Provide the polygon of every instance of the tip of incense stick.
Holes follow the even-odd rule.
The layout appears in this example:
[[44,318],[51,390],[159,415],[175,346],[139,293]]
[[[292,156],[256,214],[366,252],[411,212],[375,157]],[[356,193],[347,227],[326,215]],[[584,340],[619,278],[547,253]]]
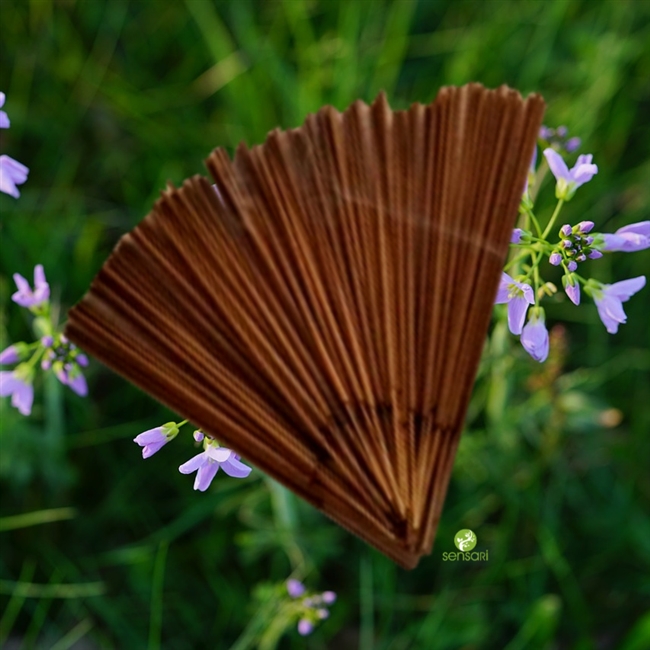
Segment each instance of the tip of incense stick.
[[196,175],[176,188],[169,182],[151,212],[133,231],[122,237],[83,298],[70,312],[65,334],[80,347],[270,475],[405,568],[414,568],[422,556],[431,552],[494,299],[544,106],[537,93],[524,98],[506,85],[490,91],[479,84],[441,88],[434,102],[393,112],[383,91],[369,105],[359,100],[342,112],[326,106],[294,130],[273,130],[262,145],[240,143],[232,162],[223,148],[215,149],[205,163],[215,183]]

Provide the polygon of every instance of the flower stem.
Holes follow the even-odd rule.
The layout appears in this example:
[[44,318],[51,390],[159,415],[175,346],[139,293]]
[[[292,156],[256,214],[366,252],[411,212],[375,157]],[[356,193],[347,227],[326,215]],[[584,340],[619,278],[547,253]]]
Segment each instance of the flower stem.
[[559,199],[558,203],[551,218],[548,223],[544,231],[541,236],[542,239],[546,239],[554,224],[564,202],[564,199]]

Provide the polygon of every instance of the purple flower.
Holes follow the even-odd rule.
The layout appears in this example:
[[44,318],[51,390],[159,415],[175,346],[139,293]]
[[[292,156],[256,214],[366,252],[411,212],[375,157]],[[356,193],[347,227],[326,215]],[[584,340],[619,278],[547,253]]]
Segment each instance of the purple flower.
[[584,234],[588,233],[593,229],[594,225],[595,225],[593,221],[591,221],[585,220],[587,221],[582,221],[577,225],[577,229],[579,233],[580,232]]
[[591,259],[599,259],[599,258],[603,257],[603,255],[600,251],[596,250],[592,250],[587,256]]
[[55,367],[55,374],[61,383],[71,388],[74,392],[80,396],[85,397],[88,392],[87,383],[85,378],[79,369],[69,362],[60,367]]
[[299,581],[295,579],[289,579],[286,583],[287,590],[289,594],[292,598],[297,598],[301,596],[305,593],[305,588],[303,584]]
[[[9,128],[10,124],[9,119],[5,111],[0,111],[0,128]],[[0,92],[0,109],[4,105],[5,101],[5,94],[2,92]]]
[[568,224],[564,224],[560,230],[560,232],[561,236],[566,237],[568,237],[572,235],[572,227]]
[[552,138],[555,132],[554,130],[550,128],[543,125],[542,127],[541,125],[539,132],[538,137],[543,140],[547,140],[547,141]]
[[240,457],[229,449],[217,446],[215,442],[208,442],[204,451],[191,459],[179,467],[179,471],[184,474],[188,474],[197,471],[194,487],[195,490],[206,491],[221,466],[227,475],[237,478],[245,478],[250,474],[251,468],[240,462]]
[[11,345],[0,353],[0,364],[7,365],[16,363],[20,361],[20,355],[18,347],[15,345]]
[[517,244],[521,243],[524,232],[523,230],[519,228],[514,228],[511,235],[510,242],[512,244]]
[[510,331],[514,334],[521,334],[524,322],[528,305],[534,303],[534,296],[532,287],[525,283],[521,283],[515,280],[506,273],[502,271],[502,278],[497,293],[495,304],[508,303],[508,323]]
[[316,613],[319,619],[325,619],[329,617],[329,612],[326,608],[321,608],[316,610]]
[[619,229],[613,234],[602,234],[604,244],[598,247],[602,250],[612,252],[616,251],[629,252],[634,252],[645,249],[650,247],[650,221],[645,221],[625,226]]
[[622,281],[609,285],[603,285],[598,289],[592,291],[599,315],[609,334],[613,334],[617,333],[619,324],[626,323],[626,315],[621,304],[627,301],[633,295],[643,288],[646,282],[645,276],[638,276],[638,277]]
[[568,129],[565,125],[557,127],[556,132],[557,136],[561,138],[565,138],[568,134]]
[[30,415],[33,402],[33,387],[31,383],[17,374],[16,371],[0,371],[0,396],[4,397],[12,395],[12,406],[16,407],[22,415],[26,416]]
[[541,362],[545,361],[548,356],[549,348],[549,336],[546,328],[543,310],[533,310],[530,318],[523,330],[521,336],[521,343],[524,348],[536,361]]
[[577,262],[573,261],[575,260],[570,260],[568,263],[567,267],[570,272],[573,272],[577,270],[578,266]]
[[86,355],[82,353],[80,353],[76,355],[75,360],[79,365],[83,367],[87,367],[89,363],[88,359]]
[[573,278],[569,279],[566,275],[563,279],[563,282],[565,286],[565,291],[570,300],[576,305],[579,305],[580,301],[580,283]]
[[335,602],[337,597],[335,592],[331,591],[325,591],[327,592],[323,592],[322,597],[323,602],[327,604],[331,604],[331,603]]
[[196,442],[201,442],[203,441],[205,436],[204,435],[200,430],[195,430],[193,434],[193,437]]
[[21,195],[16,186],[25,182],[29,173],[29,169],[24,165],[15,160],[9,156],[5,155],[0,155],[0,191],[17,198]]
[[53,337],[51,336],[43,336],[40,340],[42,346],[48,348],[52,346],[53,344]]
[[161,426],[145,431],[134,438],[134,442],[143,447],[142,451],[142,455],[145,459],[153,455],[178,434],[179,429],[175,422],[169,422]]
[[573,195],[578,187],[587,182],[598,172],[597,166],[591,162],[593,157],[591,154],[584,155],[580,155],[574,166],[570,171],[562,158],[556,151],[551,148],[546,148],[544,153],[550,168],[557,181],[556,190],[556,198],[569,200]]
[[554,251],[549,257],[549,261],[551,265],[556,266],[557,266],[561,263],[562,259],[562,258],[561,254],[556,251]]
[[305,636],[309,634],[313,631],[314,627],[313,623],[304,618],[299,621],[297,628],[300,635]]
[[581,139],[578,137],[573,137],[566,141],[564,146],[566,151],[569,153],[576,151],[579,147],[581,143]]
[[32,291],[27,280],[19,274],[15,273],[13,277],[18,289],[12,296],[12,300],[22,307],[28,307],[37,306],[45,302],[49,299],[50,289],[45,277],[43,266],[39,264],[34,267],[34,290]]

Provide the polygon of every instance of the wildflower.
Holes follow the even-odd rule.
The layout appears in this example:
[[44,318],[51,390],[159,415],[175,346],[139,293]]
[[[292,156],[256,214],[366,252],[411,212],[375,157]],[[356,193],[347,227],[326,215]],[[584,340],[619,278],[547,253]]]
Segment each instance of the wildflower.
[[322,601],[327,604],[331,604],[335,602],[337,597],[335,592],[331,591],[327,591],[322,593],[321,598],[322,596]]
[[550,128],[543,125],[540,128],[538,136],[540,139],[548,141],[549,140],[554,136],[555,132],[554,130]]
[[34,290],[32,291],[27,280],[19,274],[15,273],[13,277],[18,289],[12,296],[12,300],[22,307],[31,307],[38,306],[45,302],[49,299],[50,289],[45,277],[43,266],[39,264],[34,267]]
[[549,257],[549,261],[551,265],[556,266],[557,266],[561,263],[562,259],[562,258],[561,254],[556,251],[554,251]]
[[628,225],[621,228],[611,235],[607,233],[600,235],[599,242],[599,249],[604,251],[615,252],[613,251],[634,252],[646,249],[650,247],[650,220]]
[[600,251],[596,250],[592,250],[587,256],[591,259],[599,259],[599,258],[603,257],[603,255]]
[[591,221],[585,220],[587,221],[581,221],[576,227],[576,231],[583,234],[589,233],[593,228],[595,224]]
[[564,224],[560,230],[560,232],[561,236],[566,237],[567,237],[571,236],[573,231],[572,227],[568,224]]
[[594,298],[601,320],[610,334],[617,333],[619,324],[626,323],[626,315],[621,304],[627,301],[633,295],[642,289],[645,285],[646,281],[645,276],[638,276],[638,277],[622,281],[609,285],[602,285],[595,287],[591,286],[588,291]]
[[179,431],[178,425],[174,422],[169,422],[161,426],[145,431],[134,438],[134,442],[143,447],[142,455],[145,459],[151,456],[161,449],[166,444],[170,441],[175,438]]
[[307,619],[304,618],[299,621],[297,628],[300,635],[305,636],[309,634],[313,631],[314,627],[313,623]]
[[195,490],[206,491],[221,466],[227,475],[237,478],[245,478],[250,474],[251,468],[240,462],[240,457],[230,449],[219,447],[216,441],[205,439],[204,444],[204,451],[191,459],[179,467],[179,471],[185,475],[197,471],[194,487]]
[[549,336],[545,324],[544,312],[542,308],[533,309],[527,325],[523,328],[521,336],[521,343],[525,350],[537,361],[541,362],[545,361],[548,356],[549,348]]
[[568,270],[571,272],[572,272],[576,271],[578,266],[577,262],[570,260],[567,265]]
[[514,228],[511,235],[510,242],[512,244],[517,244],[521,243],[522,239],[522,234],[523,236],[525,231],[519,228]]
[[502,278],[497,293],[495,304],[508,303],[508,323],[510,331],[514,334],[521,334],[524,322],[528,305],[534,303],[534,295],[532,287],[528,284],[519,282],[515,280],[506,273],[502,271]]
[[556,198],[566,200],[570,200],[578,187],[587,182],[598,172],[597,166],[591,162],[593,157],[591,154],[584,155],[580,155],[574,166],[570,171],[562,158],[556,151],[551,148],[546,148],[544,153],[550,168],[557,181],[556,188]]
[[0,192],[8,194],[15,198],[19,198],[20,194],[16,186],[22,184],[27,180],[29,169],[24,165],[15,160],[9,156],[2,154],[0,157]]
[[301,596],[305,593],[305,588],[303,584],[299,581],[295,579],[289,579],[286,583],[287,591],[292,598],[297,598]]
[[575,305],[579,305],[580,301],[580,286],[578,282],[573,275],[568,275],[563,277],[563,283],[566,293],[569,298]]
[[83,397],[87,395],[88,391],[86,379],[76,364],[68,362],[69,363],[56,362],[54,366],[55,374],[61,383],[68,386],[77,394]]
[[[0,128],[9,128],[10,122],[8,117],[5,111],[0,111]],[[4,105],[5,101],[5,94],[2,92],[0,92],[0,109]]]
[[17,363],[25,357],[27,352],[27,346],[23,343],[17,343],[9,346],[0,353],[0,364],[7,365]]
[[11,395],[12,399],[12,406],[18,409],[21,414],[26,416],[30,415],[33,402],[33,386],[31,380],[22,373],[16,370],[12,371],[0,371],[0,396],[5,397]]
[[575,151],[580,147],[581,141],[580,137],[572,137],[566,141],[565,145],[564,145],[566,152],[571,153]]

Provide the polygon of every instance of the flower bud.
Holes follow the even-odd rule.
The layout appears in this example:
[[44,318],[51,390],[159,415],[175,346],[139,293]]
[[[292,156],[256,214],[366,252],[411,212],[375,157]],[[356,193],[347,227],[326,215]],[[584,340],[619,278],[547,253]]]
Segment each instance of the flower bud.
[[595,225],[594,222],[590,221],[581,221],[577,226],[577,231],[582,233],[585,234],[591,231]]
[[562,258],[561,254],[556,251],[554,251],[549,257],[549,263],[554,266],[558,266],[561,262]]
[[604,256],[603,255],[599,250],[592,250],[587,256],[591,259],[598,259]]
[[572,233],[572,227],[568,224],[564,224],[560,230],[560,236],[569,237]]
[[570,272],[573,272],[577,270],[578,264],[574,261],[572,260],[568,262],[567,267]]

